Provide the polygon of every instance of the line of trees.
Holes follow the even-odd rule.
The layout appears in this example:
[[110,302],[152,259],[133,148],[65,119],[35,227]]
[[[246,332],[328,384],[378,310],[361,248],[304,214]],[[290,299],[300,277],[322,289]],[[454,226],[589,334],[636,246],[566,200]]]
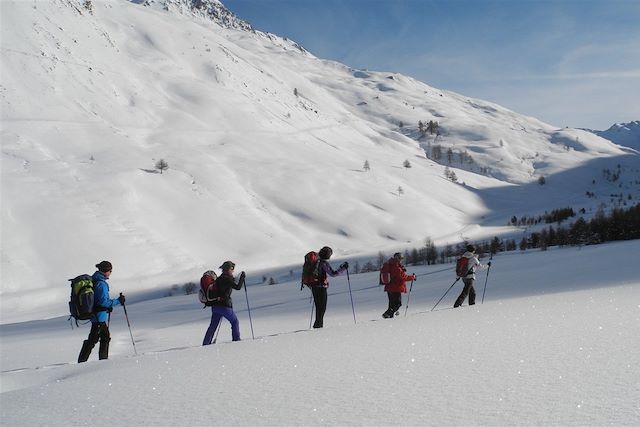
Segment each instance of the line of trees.
[[573,209],[569,207],[565,208],[555,209],[550,212],[546,212],[542,215],[535,217],[523,216],[520,218],[513,216],[510,221],[511,225],[517,226],[538,224],[542,222],[549,224],[552,223],[560,223],[565,220],[576,215]]
[[[640,239],[640,203],[627,209],[615,208],[607,215],[601,208],[592,219],[588,221],[581,217],[565,227],[561,225],[547,227],[539,231],[530,233],[522,237],[519,243],[514,239],[501,239],[496,236],[491,241],[472,242],[476,247],[476,253],[481,256],[485,254],[495,254],[499,252],[532,249],[546,250],[549,246],[577,246],[597,244],[612,241]],[[439,251],[430,238],[427,238],[423,247],[404,250],[405,265],[429,265],[450,263],[463,253],[469,241],[461,242],[455,245],[447,245]],[[362,266],[356,261],[354,268],[356,273],[372,271],[377,271],[388,258],[384,253],[379,252],[376,262],[370,261]]]

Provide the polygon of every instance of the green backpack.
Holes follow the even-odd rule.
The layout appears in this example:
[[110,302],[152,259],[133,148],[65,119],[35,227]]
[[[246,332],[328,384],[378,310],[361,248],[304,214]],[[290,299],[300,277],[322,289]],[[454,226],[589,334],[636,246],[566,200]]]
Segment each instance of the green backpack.
[[76,320],[86,320],[90,319],[94,312],[94,284],[92,276],[84,274],[68,280],[71,282],[71,295],[69,303],[70,316]]

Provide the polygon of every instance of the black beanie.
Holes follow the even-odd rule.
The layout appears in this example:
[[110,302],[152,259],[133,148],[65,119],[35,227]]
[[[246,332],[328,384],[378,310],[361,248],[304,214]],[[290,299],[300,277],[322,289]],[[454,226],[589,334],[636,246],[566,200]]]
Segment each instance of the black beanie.
[[228,271],[235,267],[235,263],[231,261],[225,261],[219,268],[223,270],[224,271]]
[[104,273],[107,272],[112,271],[112,264],[108,261],[104,260],[95,266],[99,271]]

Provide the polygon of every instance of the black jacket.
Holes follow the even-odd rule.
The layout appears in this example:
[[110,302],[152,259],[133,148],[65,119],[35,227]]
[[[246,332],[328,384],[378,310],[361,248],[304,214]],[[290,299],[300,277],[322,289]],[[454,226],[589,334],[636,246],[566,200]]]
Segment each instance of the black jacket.
[[220,297],[220,300],[214,302],[213,305],[227,307],[232,308],[232,299],[231,297],[232,289],[240,290],[242,288],[244,280],[242,280],[238,283],[236,283],[235,278],[231,274],[223,272],[216,280],[217,296]]

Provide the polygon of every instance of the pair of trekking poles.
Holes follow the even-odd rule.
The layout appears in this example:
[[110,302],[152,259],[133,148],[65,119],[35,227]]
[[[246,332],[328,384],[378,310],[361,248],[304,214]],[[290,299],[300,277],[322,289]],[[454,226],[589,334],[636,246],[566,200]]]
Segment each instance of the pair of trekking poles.
[[[246,283],[244,280],[244,273],[242,276],[242,282],[243,280],[242,286],[244,287],[247,306],[249,318],[252,337],[252,339],[255,339],[253,326],[252,324],[252,320],[250,307],[246,285]],[[214,344],[216,343],[222,321],[220,321],[217,326],[216,329],[214,338],[212,342]]]
[[[349,270],[347,266],[346,270],[347,274],[348,285],[353,316],[354,322],[354,324],[357,324],[355,311],[352,292],[350,281],[350,279]],[[313,316],[315,305],[313,302],[313,295],[310,299],[310,302],[312,302],[311,313],[310,318],[309,329],[313,328],[312,327]]]
[[[460,277],[457,277],[456,279],[443,295],[434,306],[430,311],[433,311],[442,300],[453,287],[460,279]],[[488,279],[489,273],[491,266],[489,262],[489,264],[485,280],[481,304],[483,304],[485,296]]]
[[[138,355],[135,343],[133,336],[129,319],[126,307],[124,303],[122,304],[124,312],[133,346],[135,355]],[[246,298],[251,330],[252,335],[252,339],[255,339],[253,327],[252,322],[250,307],[249,303],[248,294],[245,283],[242,284],[245,290],[245,294]],[[223,322],[219,322],[218,326],[216,330],[215,337],[212,343],[215,343],[220,329],[220,324]],[[124,294],[120,293],[120,297]]]

